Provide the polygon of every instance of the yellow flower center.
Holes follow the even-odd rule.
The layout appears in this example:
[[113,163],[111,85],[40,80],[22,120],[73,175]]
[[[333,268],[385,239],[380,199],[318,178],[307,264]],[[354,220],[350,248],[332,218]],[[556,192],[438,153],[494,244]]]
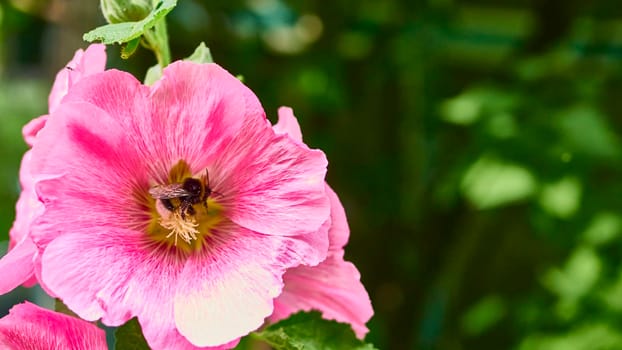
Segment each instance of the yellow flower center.
[[174,235],[175,239],[174,243],[177,247],[178,237],[179,237],[187,243],[190,244],[192,241],[197,239],[199,232],[197,228],[198,224],[194,217],[182,217],[179,211],[175,211],[170,214],[165,216],[160,216],[159,225],[171,232],[166,237],[167,239]]
[[[170,170],[168,183],[162,184],[155,184],[150,188],[149,205],[150,219],[147,231],[149,238],[158,245],[163,245],[169,248],[174,247],[186,253],[199,250],[205,245],[207,239],[212,236],[213,230],[222,220],[222,206],[214,199],[216,195],[212,194],[206,179],[206,175],[192,176],[189,166],[185,161],[181,160]],[[203,186],[201,190],[197,189],[189,194],[188,189],[183,187],[185,182],[201,183]]]

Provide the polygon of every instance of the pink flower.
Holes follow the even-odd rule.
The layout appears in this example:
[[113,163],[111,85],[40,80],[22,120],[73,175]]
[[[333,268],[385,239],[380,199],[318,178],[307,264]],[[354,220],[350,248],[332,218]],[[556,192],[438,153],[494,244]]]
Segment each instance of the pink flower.
[[[275,322],[299,311],[309,311],[313,309],[321,311],[324,318],[350,324],[358,337],[362,339],[368,330],[364,324],[373,316],[373,311],[369,297],[364,287],[360,281],[360,274],[352,263],[344,261],[344,247],[349,237],[349,230],[344,209],[334,191],[327,184],[326,191],[330,199],[331,209],[331,220],[329,234],[329,252],[327,258],[317,266],[300,266],[288,270],[284,276],[285,286],[283,292],[275,301],[275,309],[270,318],[270,322]],[[277,133],[286,134],[298,142],[302,143],[302,133],[291,108],[281,107],[279,111],[279,121],[273,128]]]
[[[32,287],[36,282],[35,273],[38,268],[36,263],[38,256],[35,246],[30,237],[30,226],[34,219],[43,212],[43,206],[36,196],[34,189],[34,179],[30,168],[31,151],[26,151],[22,161],[20,171],[20,181],[22,190],[16,206],[16,218],[10,233],[9,253],[0,260],[0,273],[3,277],[0,281],[0,294],[4,294],[21,284]],[[72,86],[84,77],[104,70],[106,58],[104,45],[95,44],[88,47],[85,51],[78,50],[71,61],[57,75],[49,97],[49,112],[55,111],[63,98]],[[38,133],[45,125],[48,115],[44,115],[34,119],[23,128],[23,135],[27,145],[32,146]]]
[[13,306],[8,315],[0,319],[0,349],[61,350],[106,350],[107,346],[104,331],[94,325],[79,319],[45,309],[31,303],[27,302]]
[[158,349],[232,348],[241,337],[260,326],[273,311],[273,301],[283,290],[282,276],[287,269],[300,265],[316,265],[325,259],[328,249],[328,224],[331,204],[323,183],[327,164],[324,154],[273,131],[256,96],[238,80],[217,65],[176,62],[164,69],[162,78],[151,87],[143,85],[128,73],[112,70],[86,77],[72,87],[38,134],[32,150],[31,171],[36,181],[35,190],[46,208],[32,226],[32,237],[41,251],[42,282],[71,309],[87,321],[101,319],[106,325],[119,326],[136,315],[151,348]]

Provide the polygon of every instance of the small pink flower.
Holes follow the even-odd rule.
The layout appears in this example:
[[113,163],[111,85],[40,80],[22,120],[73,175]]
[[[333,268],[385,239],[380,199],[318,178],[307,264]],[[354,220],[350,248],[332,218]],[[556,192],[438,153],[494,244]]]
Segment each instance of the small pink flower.
[[[30,237],[30,226],[34,219],[43,212],[43,206],[34,191],[34,184],[35,180],[30,169],[32,151],[28,150],[22,160],[20,171],[20,181],[22,190],[16,206],[16,218],[10,231],[9,253],[0,260],[0,273],[3,277],[0,281],[0,294],[4,294],[21,284],[28,286],[34,285],[37,281],[34,274],[39,271],[36,262],[39,258],[35,246]],[[104,70],[106,58],[104,45],[96,44],[90,46],[84,51],[80,49],[75,54],[72,60],[57,75],[49,97],[49,112],[55,111],[63,98],[72,86],[84,77]],[[23,135],[27,145],[32,146],[38,133],[45,125],[48,115],[44,115],[30,121],[23,129]]]
[[151,87],[143,85],[128,73],[112,70],[86,77],[72,87],[38,134],[32,150],[31,171],[36,180],[35,191],[46,208],[32,226],[32,237],[41,251],[42,282],[71,309],[87,321],[101,319],[106,325],[119,326],[136,315],[151,347],[155,349],[227,349],[236,345],[240,337],[259,327],[273,311],[273,301],[282,291],[285,270],[300,265],[316,265],[325,259],[328,249],[328,224],[331,204],[323,183],[327,164],[324,154],[273,131],[256,96],[237,79],[215,64],[176,62],[164,69],[162,78]]
[[[334,191],[327,184],[326,191],[330,199],[331,207],[331,219],[329,233],[329,252],[327,258],[317,266],[300,266],[288,270],[284,276],[285,286],[283,292],[275,301],[275,309],[270,318],[270,322],[275,322],[299,311],[309,311],[313,309],[321,311],[324,318],[350,324],[358,337],[362,339],[368,330],[364,324],[373,316],[373,311],[369,297],[364,287],[360,281],[360,274],[353,264],[344,260],[344,247],[349,237],[349,229],[344,209]],[[286,134],[298,142],[302,143],[302,133],[291,108],[281,107],[279,111],[279,121],[273,128],[277,133]]]
[[8,315],[0,319],[0,349],[31,350],[107,350],[107,345],[104,331],[94,325],[82,320],[42,308],[28,302],[13,306]]

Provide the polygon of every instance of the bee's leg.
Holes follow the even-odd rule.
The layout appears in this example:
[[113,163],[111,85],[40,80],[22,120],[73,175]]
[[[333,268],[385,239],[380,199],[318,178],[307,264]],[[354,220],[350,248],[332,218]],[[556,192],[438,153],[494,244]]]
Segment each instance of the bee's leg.
[[170,199],[166,198],[162,199],[161,198],[161,202],[166,209],[172,212],[176,209],[175,208],[173,204]]
[[187,206],[186,212],[190,215],[195,215],[196,213],[196,212],[192,204],[189,203]]
[[196,213],[194,208],[191,203],[183,200],[179,208],[181,218],[184,220],[186,219],[186,214],[193,215]]

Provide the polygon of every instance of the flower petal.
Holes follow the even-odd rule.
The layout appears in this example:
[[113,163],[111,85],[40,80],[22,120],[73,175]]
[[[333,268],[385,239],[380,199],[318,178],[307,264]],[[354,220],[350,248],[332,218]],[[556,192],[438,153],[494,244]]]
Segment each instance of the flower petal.
[[50,242],[43,252],[41,278],[46,285],[56,294],[62,297],[64,303],[82,318],[89,321],[94,321],[100,318],[104,318],[107,325],[118,326],[131,318],[131,311],[123,300],[128,288],[127,282],[133,275],[138,264],[142,261],[136,232],[112,228],[104,230],[94,226],[90,231],[74,231],[64,234]]
[[331,221],[331,226],[328,232],[329,242],[329,250],[334,254],[339,252],[343,253],[343,248],[347,243],[349,238],[350,232],[345,211],[337,195],[331,187],[326,184],[325,186],[327,195],[330,201],[331,209],[330,215]]
[[33,119],[26,124],[22,129],[22,134],[27,145],[31,147],[34,143],[35,140],[38,133],[45,125],[49,116],[47,114]]
[[298,265],[309,248],[308,243],[291,238],[258,234],[239,227],[228,227],[226,232],[228,236],[224,237],[225,232],[217,232],[213,235],[219,239],[207,243],[208,249],[201,255],[192,255],[180,278],[175,299],[175,321],[181,334],[198,346],[209,346],[225,343],[241,337],[258,328],[273,311],[273,299],[281,293],[282,285],[282,275],[286,268]]
[[[34,262],[35,273],[37,267],[36,263],[39,259],[38,251],[31,241],[31,228],[33,222],[44,212],[44,205],[39,201],[34,189],[34,185],[35,179],[31,172],[31,161],[32,151],[28,150],[23,156],[20,171],[20,180],[22,191],[16,205],[16,218],[9,232],[10,239],[9,250],[12,250],[17,245],[24,241],[30,241],[27,245],[32,245],[29,249],[31,254],[28,264],[32,265]],[[31,287],[37,283],[37,277],[31,273],[29,277],[23,283],[25,287]],[[26,269],[26,265],[21,267]]]
[[273,127],[274,131],[278,134],[286,134],[294,140],[303,143],[302,133],[299,125],[295,116],[294,117],[293,109],[289,107],[280,107],[278,110],[278,121]]
[[76,51],[72,60],[62,69],[58,72],[50,94],[48,99],[49,111],[53,112],[58,106],[71,87],[83,78],[89,75],[104,71],[106,62],[105,45],[99,44],[92,44],[85,50],[80,49]]
[[[170,331],[173,325],[172,318],[172,301],[177,277],[184,265],[165,256],[153,254],[143,242],[138,232],[94,227],[91,232],[74,232],[62,235],[50,243],[43,254],[42,271],[42,278],[49,288],[62,297],[65,304],[82,318],[91,321],[101,318],[106,325],[119,326],[137,314],[146,337],[153,334],[154,327],[165,338],[170,337],[165,330]],[[66,261],[73,261],[69,266]],[[96,240],[92,239],[93,235],[97,236]]]
[[107,350],[105,332],[94,325],[79,319],[41,308],[28,302],[11,307],[10,314],[0,319],[0,349],[46,349]]
[[[154,116],[158,116],[160,123],[150,127],[154,135],[167,135],[168,139],[164,142],[160,139],[153,139],[147,148],[153,151],[157,159],[168,159],[170,164],[175,164],[179,159],[183,159],[194,168],[193,173],[202,173],[204,170],[231,140],[238,137],[239,130],[246,119],[265,119],[262,107],[254,94],[236,78],[216,64],[196,64],[189,62],[178,61],[165,68],[161,79],[153,85],[150,100]],[[217,183],[218,174],[209,169],[212,184]]]
[[22,190],[16,206],[16,218],[10,231],[10,248],[30,235],[30,226],[35,218],[39,216],[43,211],[43,205],[38,199],[34,189],[34,178],[31,172],[31,161],[32,151],[28,150],[23,156],[20,168],[20,183]]
[[[326,222],[329,208],[327,200],[321,189],[327,162],[322,152],[309,149],[303,142],[299,126],[291,108],[281,107],[279,111],[279,122],[271,128],[273,133],[268,131],[269,125],[263,122],[245,125],[241,131],[238,140],[230,145],[227,154],[230,156],[220,160],[218,164],[226,175],[227,180],[220,191],[236,203],[231,205],[230,217],[239,224],[257,232],[276,235],[285,235],[306,234],[314,231]],[[229,187],[237,189],[237,193],[228,192]]]
[[[110,326],[117,326],[124,323],[132,317],[137,315],[146,339],[150,346],[155,349],[199,349],[180,334],[174,323],[173,308],[175,293],[185,261],[169,251],[158,251],[159,248],[145,244],[140,233],[127,230],[115,230],[95,227],[89,232],[74,232],[60,236],[49,244],[43,255],[43,281],[56,293],[63,296],[63,300],[68,307],[84,319],[93,321],[101,317],[103,323]],[[216,349],[228,349],[237,345],[237,340],[213,348]],[[219,328],[211,331],[218,332]],[[67,261],[74,262],[68,265]]]
[[302,146],[285,135],[276,135],[266,123],[248,123],[243,126],[237,138],[233,140],[223,152],[214,167],[222,180],[216,190],[223,195],[223,203],[228,209],[227,215],[235,222],[253,231],[271,235],[298,235],[315,233],[329,216],[329,203],[324,191],[324,179],[327,163],[325,156],[321,151],[309,150],[306,146]]
[[[112,227],[135,227],[143,225],[148,219],[139,201],[133,195],[148,188],[147,173],[142,162],[138,160],[136,152],[131,152],[131,144],[126,138],[124,128],[100,109],[90,104],[66,102],[60,105],[49,120],[45,128],[41,131],[33,148],[32,167],[33,176],[40,179],[36,182],[35,189],[45,206],[45,214],[39,217],[32,229],[33,239],[42,246],[65,231],[69,225],[73,228],[89,228],[99,225],[108,225]],[[96,119],[98,128],[92,127]]]
[[360,281],[360,274],[354,265],[343,260],[343,247],[347,242],[349,235],[349,230],[345,213],[336,193],[326,184],[326,192],[331,202],[331,226],[329,232],[330,249],[328,258],[315,267],[301,266],[289,269],[283,277],[285,285],[283,292],[275,301],[274,305],[275,309],[270,319],[273,323],[301,310],[308,311],[313,309],[320,310],[325,318],[332,319],[350,324],[359,338],[364,337],[368,330],[364,324],[373,316],[373,311],[368,294]]
[[20,285],[28,281],[33,277],[34,271],[34,265],[33,260],[37,250],[33,242],[29,239],[25,239],[20,242],[4,256],[0,260],[0,274],[2,277],[0,280],[0,295],[8,292]]
[[359,338],[363,338],[368,330],[364,325],[374,313],[367,293],[360,280],[360,275],[355,266],[339,257],[332,255],[317,266],[313,267],[301,266],[288,270],[284,277],[285,288],[282,294],[275,301],[275,310],[270,319],[275,322],[299,311],[309,311],[313,309],[321,311],[324,318],[330,319],[350,324]]
[[[162,78],[151,87],[143,86],[129,74],[111,70],[80,82],[78,87],[70,92],[64,101],[81,101],[90,103],[100,108],[122,125],[133,146],[130,151],[141,153],[142,161],[150,165],[152,174],[168,174],[168,170],[180,160],[184,160],[193,167],[194,173],[202,173],[216,155],[220,153],[222,148],[238,135],[238,131],[246,117],[260,118],[263,112],[257,99],[242,83],[216,64],[195,64],[187,62],[175,62],[164,69]],[[219,177],[210,170],[210,177],[213,181]]]

